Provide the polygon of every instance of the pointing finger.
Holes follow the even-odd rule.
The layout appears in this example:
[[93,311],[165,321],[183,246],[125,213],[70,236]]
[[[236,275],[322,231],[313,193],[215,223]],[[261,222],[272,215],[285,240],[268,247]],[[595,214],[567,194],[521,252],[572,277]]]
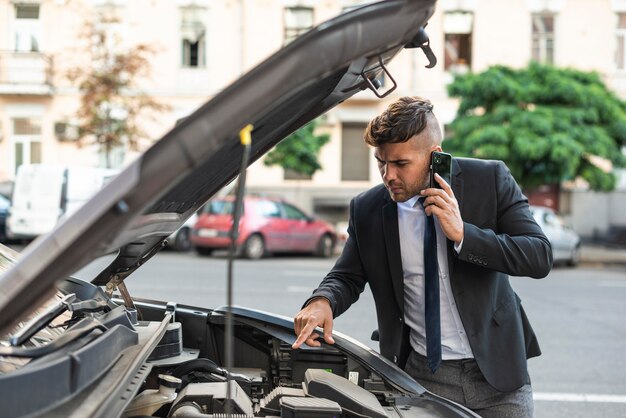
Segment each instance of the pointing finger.
[[315,322],[313,321],[309,321],[302,329],[298,335],[298,337],[292,346],[292,348],[296,349],[300,347],[304,342],[310,338],[313,333],[316,326]]
[[324,339],[326,343],[330,344],[334,344],[335,342],[332,336],[333,325],[333,321],[332,318],[328,318],[323,325],[324,331]]

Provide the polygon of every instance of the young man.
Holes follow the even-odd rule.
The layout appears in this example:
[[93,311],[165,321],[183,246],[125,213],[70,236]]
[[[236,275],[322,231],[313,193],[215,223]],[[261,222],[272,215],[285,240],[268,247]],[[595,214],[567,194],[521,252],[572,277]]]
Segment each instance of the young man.
[[365,133],[365,142],[374,148],[383,183],[355,197],[350,203],[349,238],[336,264],[293,320],[297,339],[292,348],[305,344],[318,346],[316,326],[323,327],[325,342],[332,344],[333,320],[357,300],[365,285],[369,284],[376,304],[381,353],[402,367],[428,390],[464,405],[485,417],[530,417],[533,412],[532,390],[527,370],[527,358],[539,355],[540,350],[519,298],[510,287],[509,275],[542,278],[548,274],[552,265],[552,250],[548,240],[529,212],[528,202],[503,162],[453,158],[450,186],[437,174],[436,180],[441,188],[429,187],[430,153],[441,150],[442,135],[430,101],[416,97],[402,97],[370,122]]

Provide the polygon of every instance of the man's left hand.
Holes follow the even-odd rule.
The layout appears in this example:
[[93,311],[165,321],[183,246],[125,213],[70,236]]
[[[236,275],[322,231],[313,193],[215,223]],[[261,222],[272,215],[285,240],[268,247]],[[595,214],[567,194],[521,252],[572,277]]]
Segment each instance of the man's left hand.
[[424,201],[425,213],[429,216],[433,215],[437,217],[441,227],[446,237],[458,245],[462,242],[464,234],[464,228],[457,200],[451,188],[439,174],[435,174],[435,180],[443,189],[433,188],[429,188],[421,191],[419,195],[427,197]]

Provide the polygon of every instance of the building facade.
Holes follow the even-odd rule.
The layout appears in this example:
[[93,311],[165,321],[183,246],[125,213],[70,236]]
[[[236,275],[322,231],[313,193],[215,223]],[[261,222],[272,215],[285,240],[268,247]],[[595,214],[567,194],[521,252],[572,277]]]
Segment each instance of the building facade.
[[[174,125],[176,120],[185,116],[286,43],[318,23],[358,5],[359,1],[331,0],[0,0],[0,182],[12,180],[19,165],[31,162],[97,166],[105,163],[103,152],[97,146],[76,142],[75,114],[79,105],[79,91],[66,77],[70,68],[90,64],[80,53],[85,41],[80,35],[84,25],[104,14],[115,16],[115,24],[106,28],[119,36],[121,49],[144,43],[153,47],[150,76],[140,81],[139,89],[170,108],[155,120],[144,121],[151,138],[158,139]],[[333,222],[346,220],[349,198],[381,181],[371,150],[363,144],[362,133],[368,121],[399,96],[419,94],[432,100],[443,128],[455,118],[458,101],[447,96],[446,87],[456,73],[482,71],[497,63],[521,69],[533,60],[598,72],[621,97],[626,97],[626,0],[439,0],[436,12],[426,29],[439,64],[433,69],[424,68],[428,61],[420,49],[405,50],[387,69],[399,87],[382,101],[369,91],[361,92],[326,115],[319,129],[331,134],[331,141],[322,149],[320,159],[324,168],[305,180],[277,167],[266,167],[261,160],[250,167],[249,188],[251,192],[281,195]],[[626,201],[626,185],[623,180],[617,192],[599,197],[573,185],[558,196],[561,209],[582,235],[602,234],[615,225],[626,225],[626,214],[620,209]],[[576,207],[586,208],[592,200],[604,202],[605,217],[592,220]],[[124,166],[138,154],[122,147],[113,152],[112,165]],[[381,90],[389,88],[392,81],[386,76]],[[152,141],[146,139],[143,149]]]

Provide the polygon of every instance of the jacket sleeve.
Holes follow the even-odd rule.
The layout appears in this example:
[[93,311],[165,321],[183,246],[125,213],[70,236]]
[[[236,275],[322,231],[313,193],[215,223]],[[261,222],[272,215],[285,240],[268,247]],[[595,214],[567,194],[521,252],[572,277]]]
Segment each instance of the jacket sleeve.
[[506,166],[502,162],[492,165],[494,172],[493,179],[496,192],[496,206],[493,220],[485,225],[476,225],[464,221],[464,236],[463,245],[458,256],[459,260],[515,276],[529,276],[535,278],[543,278],[550,272],[552,265],[552,249],[549,241],[530,213],[528,202]]
[[362,264],[360,258],[357,235],[355,228],[355,212],[354,208],[355,204],[354,198],[350,204],[350,215],[348,231],[348,238],[341,254],[333,267],[303,306],[306,306],[312,298],[319,297],[324,297],[330,301],[334,317],[338,316],[348,309],[353,303],[357,301],[367,282]]

